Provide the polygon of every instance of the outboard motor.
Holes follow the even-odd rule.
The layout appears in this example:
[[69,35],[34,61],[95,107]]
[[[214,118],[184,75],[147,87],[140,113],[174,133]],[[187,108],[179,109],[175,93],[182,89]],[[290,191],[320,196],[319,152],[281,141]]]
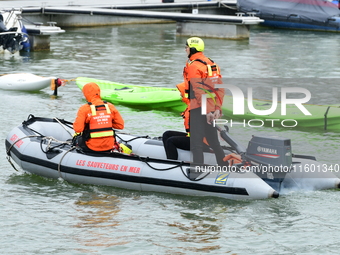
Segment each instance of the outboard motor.
[[247,158],[256,162],[264,164],[279,166],[286,167],[284,166],[290,167],[292,163],[291,139],[289,139],[278,137],[272,137],[254,136],[254,134],[251,140],[250,139],[246,153]]
[[253,136],[248,145],[245,156],[246,160],[253,165],[258,166],[257,175],[264,180],[275,189],[279,191],[281,183],[285,177],[285,176],[291,169],[292,161],[292,157],[291,140],[289,139],[279,137],[275,137]]
[[22,47],[21,43],[23,39],[22,35],[19,33],[17,33],[17,28],[15,27],[11,28],[6,32],[13,32],[3,36],[3,49],[6,50],[7,50],[13,54],[22,49]]
[[221,136],[231,147],[234,150],[240,155],[243,161],[241,165],[247,169],[248,168],[255,173],[274,189],[279,192],[280,190],[281,184],[287,173],[291,172],[292,162],[292,158],[291,139],[271,136],[255,136],[255,134],[249,142],[247,150],[228,134],[228,126],[225,126],[225,130],[218,126],[216,126]]
[[23,49],[23,43],[27,41],[28,41],[28,36],[27,38],[22,35],[22,33],[18,32],[18,27],[14,27],[7,29],[3,21],[3,17],[1,13],[0,16],[0,32],[2,32],[2,34],[0,34],[0,47],[4,48],[2,49],[7,50],[13,54]]

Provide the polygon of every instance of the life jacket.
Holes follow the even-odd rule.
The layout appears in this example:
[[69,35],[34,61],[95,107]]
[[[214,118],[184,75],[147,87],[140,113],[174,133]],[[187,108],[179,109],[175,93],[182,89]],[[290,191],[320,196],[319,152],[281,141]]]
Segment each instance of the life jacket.
[[[218,65],[214,63],[214,61],[209,58],[207,59],[209,59],[211,63],[209,65],[207,62],[200,59],[188,60],[186,67],[187,69],[193,62],[197,61],[207,66],[207,76],[200,79],[200,85],[199,89],[203,90],[208,100],[212,100],[214,105],[221,105],[223,101],[223,98],[221,97],[221,93],[218,93],[219,88],[215,88],[216,83],[217,84],[221,84],[222,83],[221,78],[220,69]],[[186,84],[185,91],[184,95],[190,100],[191,99],[195,99],[196,97],[189,80],[188,77],[184,77],[186,78],[188,82]],[[193,104],[190,102],[192,110],[200,106],[198,102]]]
[[189,105],[190,107],[190,101],[188,98],[188,96],[185,90],[185,82],[183,82],[181,83],[176,85],[176,86],[180,93],[182,98],[182,101],[187,104],[187,108],[181,113],[182,118],[183,116],[184,122],[184,126],[187,133],[187,136],[190,137],[190,127],[189,122],[190,110]]
[[182,98],[182,101],[188,105],[190,104],[190,101],[188,97],[189,97],[188,92],[185,87],[186,86],[185,82],[183,82],[181,83],[176,85],[176,86],[179,91]]
[[184,126],[187,133],[187,137],[190,137],[190,111],[188,106],[181,114],[184,120]]
[[90,106],[92,116],[90,117],[89,128],[90,138],[99,138],[111,136],[114,136],[114,132],[112,128],[112,121],[111,112],[106,102],[105,101],[103,105],[98,105],[96,106],[90,103],[88,103]]

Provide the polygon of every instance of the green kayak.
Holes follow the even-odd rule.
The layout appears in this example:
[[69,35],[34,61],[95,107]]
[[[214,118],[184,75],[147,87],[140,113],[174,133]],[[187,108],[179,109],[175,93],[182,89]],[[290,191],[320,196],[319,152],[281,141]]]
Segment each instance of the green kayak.
[[[221,124],[226,123],[230,126],[241,127],[241,126],[258,127],[264,126],[271,127],[279,127],[304,129],[308,128],[316,130],[340,131],[340,105],[310,105],[306,104],[302,105],[313,115],[305,115],[294,105],[287,105],[286,110],[286,115],[281,115],[281,108],[279,102],[276,111],[269,115],[262,115],[254,114],[248,110],[247,99],[244,100],[245,111],[243,115],[233,115],[233,101],[231,96],[225,95],[222,108],[224,120],[219,121]],[[120,104],[141,109],[162,109],[171,110],[177,112],[183,112],[186,106],[182,101],[178,90],[175,88],[144,86],[122,84],[110,81],[81,77],[77,77],[76,82],[77,86],[81,89],[86,83],[93,82],[97,83],[101,89],[101,95],[102,99],[115,104]],[[256,110],[268,110],[272,105],[271,101],[259,100],[253,99],[253,105]]]
[[180,112],[184,111],[186,105],[182,102],[180,94],[176,88],[157,87],[147,86],[143,86],[123,84],[105,80],[94,79],[90,78],[82,77],[77,77],[76,82],[77,86],[81,89],[87,83],[91,82],[95,82],[100,87],[101,91],[101,98],[105,100],[114,104],[120,104],[132,107],[137,107],[143,109],[165,109]]
[[[240,125],[254,127],[260,126],[301,128],[303,129],[310,128],[316,130],[340,131],[340,104],[334,105],[318,105],[302,104],[312,115],[306,115],[295,105],[289,103],[286,107],[286,115],[282,115],[280,102],[277,108],[273,113],[266,115],[260,115],[252,113],[248,108],[247,99],[244,100],[245,111],[243,115],[233,115],[233,101],[231,96],[225,96],[222,109],[224,115],[230,125],[234,122],[236,127],[242,126]],[[267,110],[271,108],[272,103],[271,101],[259,100],[254,99],[252,103],[256,110]],[[237,120],[238,124],[235,124]]]

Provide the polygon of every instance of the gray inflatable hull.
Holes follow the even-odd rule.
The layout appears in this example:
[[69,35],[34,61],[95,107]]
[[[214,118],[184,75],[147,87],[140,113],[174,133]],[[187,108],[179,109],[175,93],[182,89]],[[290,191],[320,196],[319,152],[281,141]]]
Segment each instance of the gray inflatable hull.
[[[176,161],[166,159],[161,140],[118,133],[118,137],[132,146],[134,155],[128,155],[121,153],[83,153],[75,149],[69,142],[72,138],[73,131],[72,126],[55,119],[41,118],[34,117],[11,130],[6,139],[6,145],[7,153],[24,171],[45,177],[57,179],[61,178],[72,183],[103,185],[141,191],[149,191],[198,196],[212,196],[235,200],[258,199],[264,199],[272,197],[278,197],[278,193],[260,177],[253,172],[248,171],[240,172],[215,171],[214,169],[200,173],[195,179],[189,178],[188,172],[190,168],[190,151],[179,151],[180,159]],[[325,183],[319,185],[318,189],[335,188],[339,184],[340,180],[334,176],[330,176]],[[291,172],[289,177],[282,182],[288,187],[296,184],[290,180],[295,178],[304,180],[306,176],[302,174],[295,176]],[[206,163],[214,165],[214,154],[205,154]]]

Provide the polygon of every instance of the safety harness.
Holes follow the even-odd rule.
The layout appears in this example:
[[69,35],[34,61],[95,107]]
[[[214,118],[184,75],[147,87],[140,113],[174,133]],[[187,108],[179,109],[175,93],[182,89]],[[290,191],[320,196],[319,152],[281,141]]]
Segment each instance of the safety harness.
[[[202,87],[203,88],[198,88],[204,91],[207,96],[207,98],[211,98],[214,102],[216,105],[216,101],[215,98],[217,98],[220,102],[222,105],[222,99],[215,93],[218,89],[219,88],[215,88],[215,84],[217,84],[220,77],[220,69],[217,64],[215,64],[213,60],[209,58],[208,59],[213,63],[212,65],[200,59],[196,59],[189,61],[188,60],[188,65],[190,65],[195,61],[197,61],[207,66],[207,77],[203,80],[201,84],[206,87],[206,89]],[[192,99],[195,98],[194,92],[193,94],[190,87],[190,80],[189,82],[189,88],[186,88],[184,96],[185,95],[188,99]]]
[[114,135],[114,132],[112,128],[112,121],[111,112],[106,102],[105,101],[103,105],[98,105],[96,106],[89,102],[90,107],[92,116],[91,117],[89,124],[90,138],[98,138],[112,136]]

